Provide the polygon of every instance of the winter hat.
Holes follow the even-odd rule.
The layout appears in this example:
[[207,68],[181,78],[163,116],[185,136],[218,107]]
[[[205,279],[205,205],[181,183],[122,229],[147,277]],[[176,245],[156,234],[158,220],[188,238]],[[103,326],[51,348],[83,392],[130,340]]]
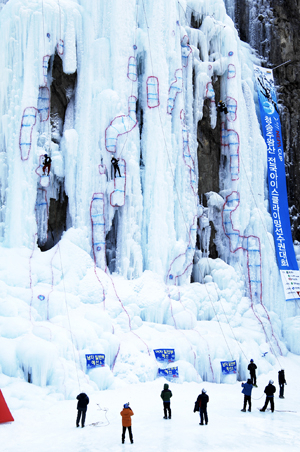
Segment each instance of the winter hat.
[[253,362],[253,359],[251,359],[250,362]]
[[127,408],[129,408],[129,403],[125,403],[124,406],[125,410]]
[[204,393],[205,395],[206,391],[203,387],[202,392],[203,393]]
[[274,382],[275,381],[271,380],[270,379],[269,384],[273,384]]
[[252,380],[250,379],[248,379],[247,382],[248,384],[252,384]]

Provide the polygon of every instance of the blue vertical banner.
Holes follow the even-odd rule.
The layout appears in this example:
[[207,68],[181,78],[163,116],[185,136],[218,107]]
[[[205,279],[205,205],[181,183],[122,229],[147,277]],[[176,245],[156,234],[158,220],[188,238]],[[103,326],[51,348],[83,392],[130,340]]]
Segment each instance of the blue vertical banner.
[[292,239],[288,205],[283,145],[280,120],[278,110],[272,70],[254,65],[254,69],[260,109],[261,123],[267,148],[268,181],[269,187],[269,197],[273,226],[273,230],[277,259],[285,294],[286,300],[300,299],[300,274],[296,258]]

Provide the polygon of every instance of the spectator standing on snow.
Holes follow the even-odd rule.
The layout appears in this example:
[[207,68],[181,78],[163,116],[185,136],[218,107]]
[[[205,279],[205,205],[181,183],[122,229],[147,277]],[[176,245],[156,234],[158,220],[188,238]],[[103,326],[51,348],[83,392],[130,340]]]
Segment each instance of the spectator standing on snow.
[[171,396],[172,398],[172,393],[170,389],[168,384],[164,384],[164,388],[161,393],[161,397],[163,401],[164,413],[164,419],[168,419],[167,414],[168,411],[169,419],[171,419],[171,415],[170,400]]
[[86,416],[87,406],[89,404],[89,400],[88,396],[84,393],[80,393],[77,397],[78,402],[77,405],[78,415],[77,413],[76,427],[79,427],[80,420],[81,418],[81,427],[83,428],[85,425],[85,420]]
[[251,395],[253,386],[250,378],[249,380],[248,378],[247,383],[242,383],[241,385],[243,388],[242,392],[244,395],[244,405],[242,410],[240,411],[246,412],[246,406],[248,401],[248,411],[251,412]]
[[128,403],[126,403],[125,402],[123,410],[119,413],[122,417],[122,444],[124,444],[125,440],[126,427],[128,429],[130,441],[133,445],[133,438],[131,426],[131,418],[134,414]]
[[268,385],[265,388],[264,393],[266,394],[266,398],[265,403],[262,409],[259,410],[263,412],[265,411],[267,407],[269,402],[270,402],[271,406],[271,411],[274,412],[274,394],[276,391],[276,389],[274,385],[273,386],[274,381],[272,380],[270,380]]
[[209,401],[209,397],[206,393],[206,391],[203,387],[202,392],[199,396],[198,395],[197,402],[199,406],[200,421],[199,425],[204,425],[203,421],[203,417],[205,419],[205,423],[207,426],[208,422],[207,408],[207,404]]
[[280,398],[284,398],[284,385],[287,384],[285,378],[284,370],[283,369],[278,372],[278,381],[280,389],[279,399]]
[[248,369],[250,373],[251,382],[253,386],[257,387],[256,382],[256,371],[257,367],[253,360],[254,359],[251,359],[249,365],[248,364]]

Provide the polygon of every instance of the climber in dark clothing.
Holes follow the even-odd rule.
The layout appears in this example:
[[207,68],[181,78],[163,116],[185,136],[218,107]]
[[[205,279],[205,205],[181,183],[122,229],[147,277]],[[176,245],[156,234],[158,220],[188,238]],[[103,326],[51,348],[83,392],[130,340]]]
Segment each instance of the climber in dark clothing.
[[117,159],[113,156],[111,160],[111,162],[114,168],[114,176],[116,179],[116,172],[118,171],[120,178],[121,176],[119,165],[118,163],[119,161],[119,159]]
[[248,369],[250,373],[251,382],[253,386],[257,387],[256,382],[256,371],[257,367],[253,360],[254,359],[251,359],[249,365],[248,364]]
[[242,410],[240,411],[246,412],[246,406],[248,401],[249,406],[248,411],[251,412],[251,394],[253,386],[250,378],[249,380],[248,378],[247,383],[242,383],[241,385],[243,388],[242,392],[244,395],[244,405]]
[[171,419],[171,415],[170,400],[171,396],[172,398],[172,393],[169,389],[169,385],[168,384],[164,384],[164,388],[162,392],[161,393],[161,397],[163,401],[164,413],[164,419],[168,419],[167,414],[168,411],[169,419]]
[[78,402],[77,404],[77,408],[78,412],[76,422],[76,427],[79,427],[80,419],[81,417],[81,427],[83,428],[85,424],[85,420],[87,408],[88,403],[89,405],[89,400],[88,396],[84,393],[80,393],[77,397]]
[[280,398],[284,398],[284,385],[287,384],[285,378],[284,370],[283,369],[278,372],[278,381],[280,389],[279,399]]
[[220,100],[217,105],[217,108],[220,113],[224,112],[226,115],[228,112],[228,111],[225,103],[221,100]]
[[200,421],[199,425],[204,425],[203,422],[203,417],[205,420],[205,422],[206,426],[208,422],[207,409],[207,404],[209,401],[209,397],[206,393],[206,389],[202,389],[202,393],[198,396],[197,401],[197,402],[199,406]]
[[43,170],[43,175],[45,175],[46,167],[48,171],[48,175],[49,175],[51,166],[52,159],[46,154],[44,155]]
[[265,403],[262,409],[259,410],[263,412],[265,411],[267,407],[269,402],[270,402],[271,406],[271,411],[274,412],[274,394],[276,391],[276,389],[274,385],[273,386],[274,381],[272,380],[270,380],[268,385],[265,388],[264,393],[266,394],[266,398]]

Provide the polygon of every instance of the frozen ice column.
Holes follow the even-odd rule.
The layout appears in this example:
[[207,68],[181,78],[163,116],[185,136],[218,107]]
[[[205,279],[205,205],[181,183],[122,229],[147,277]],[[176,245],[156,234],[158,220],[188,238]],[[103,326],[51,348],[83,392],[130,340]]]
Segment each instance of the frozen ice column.
[[103,270],[107,269],[106,268],[106,253],[105,230],[104,203],[104,193],[94,193],[92,199],[90,207],[90,213],[92,229],[92,245],[94,261],[97,266]]
[[135,127],[137,123],[136,112],[136,106],[137,98],[134,96],[130,96],[128,99],[128,115],[121,115],[114,118],[106,129],[105,134],[105,146],[107,151],[112,153],[116,153],[118,137],[131,131]]

